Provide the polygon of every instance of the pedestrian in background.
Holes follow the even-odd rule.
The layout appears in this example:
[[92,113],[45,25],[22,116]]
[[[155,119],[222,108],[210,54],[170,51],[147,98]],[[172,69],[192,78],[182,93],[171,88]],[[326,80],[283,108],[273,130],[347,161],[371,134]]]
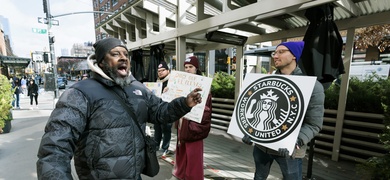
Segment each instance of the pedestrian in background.
[[[175,124],[177,129],[177,141],[175,155],[175,161],[172,179],[189,180],[204,180],[203,158],[204,148],[203,140],[208,136],[211,126],[212,97],[209,93],[205,106],[204,113],[202,119],[200,123],[184,118],[182,118]],[[185,60],[184,64],[185,72],[193,74],[202,75],[201,71],[199,69],[199,61],[194,55]]]
[[19,78],[14,78],[13,82],[12,83],[12,87],[14,90],[14,95],[15,99],[12,103],[12,105],[14,108],[15,109],[21,109],[20,104],[20,98],[21,88],[21,84],[19,80]]
[[[191,108],[201,102],[200,88],[196,88],[185,97],[179,97],[168,103],[163,101],[152,93],[147,87],[133,77],[130,72],[130,62],[128,50],[121,40],[114,38],[107,38],[96,42],[93,46],[96,52],[86,60],[92,72],[91,78],[76,83],[64,92],[60,97],[47,123],[38,152],[37,171],[38,179],[72,179],[71,168],[71,160],[74,159],[74,165],[79,179],[141,179],[141,173],[144,169],[145,155],[145,145],[144,136],[146,123],[165,123],[174,122],[189,112]],[[93,63],[89,58],[96,59]],[[127,109],[133,110],[129,113]]]
[[[307,109],[296,143],[295,149],[290,158],[289,153],[286,147],[281,147],[276,151],[257,144],[254,146],[253,155],[256,169],[254,179],[257,180],[263,180],[267,179],[272,164],[274,160],[279,164],[284,179],[291,180],[302,180],[302,159],[305,155],[307,147],[307,143],[317,135],[322,128],[324,109],[324,91],[323,87],[319,81],[316,81]],[[296,42],[284,42],[278,45],[275,51],[272,55],[275,66],[277,69],[275,74],[292,75],[303,75],[301,69],[297,66],[297,62],[300,58],[304,45],[304,41],[300,41]],[[242,139],[243,142],[251,145],[252,142],[249,136],[245,135]]]
[[23,94],[27,94],[27,83],[26,76],[23,76],[21,80],[21,84],[22,92]]
[[88,79],[88,74],[83,74],[82,79],[83,80]]
[[30,98],[30,108],[32,111],[33,107],[33,100],[35,100],[35,108],[38,109],[38,93],[39,89],[37,83],[36,85],[35,80],[31,79],[29,83],[30,85],[28,87],[28,95]]
[[[157,143],[157,149],[160,149],[161,139],[162,141],[161,149],[162,155],[162,156],[166,156],[170,154],[169,148],[171,137],[171,135],[172,123],[158,123],[154,125],[154,138]],[[160,93],[163,93],[166,86],[167,86],[170,75],[170,71],[165,61],[161,61],[159,65],[158,66],[158,77],[157,82],[161,82],[162,84],[162,92]]]

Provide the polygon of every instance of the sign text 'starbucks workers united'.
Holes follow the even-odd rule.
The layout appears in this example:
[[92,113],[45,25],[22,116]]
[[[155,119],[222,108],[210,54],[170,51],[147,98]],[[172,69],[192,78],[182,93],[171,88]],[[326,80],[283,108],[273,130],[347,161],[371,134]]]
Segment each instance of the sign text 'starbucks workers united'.
[[243,85],[240,95],[236,102],[234,112],[229,126],[228,133],[242,138],[244,134],[249,136],[253,142],[268,148],[276,150],[279,148],[287,148],[291,154],[293,150],[310,98],[316,79],[315,77],[303,76],[295,76],[256,74],[248,74],[245,79]]

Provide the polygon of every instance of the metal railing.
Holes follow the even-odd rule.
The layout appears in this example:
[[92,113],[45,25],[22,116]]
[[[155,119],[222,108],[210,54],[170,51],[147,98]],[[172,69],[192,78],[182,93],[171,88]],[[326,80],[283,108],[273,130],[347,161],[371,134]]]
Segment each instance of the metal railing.
[[[339,151],[341,159],[360,162],[364,162],[367,158],[375,156],[383,156],[386,152],[383,146],[379,141],[379,134],[381,134],[384,127],[383,122],[384,114],[377,114],[356,112],[346,111],[343,126],[340,149]],[[336,120],[337,110],[333,110],[325,109],[323,128],[319,134],[315,139],[315,152],[331,156],[334,150],[333,141],[335,139],[334,135]],[[212,98],[212,127],[218,129],[227,131],[234,109],[234,99]]]

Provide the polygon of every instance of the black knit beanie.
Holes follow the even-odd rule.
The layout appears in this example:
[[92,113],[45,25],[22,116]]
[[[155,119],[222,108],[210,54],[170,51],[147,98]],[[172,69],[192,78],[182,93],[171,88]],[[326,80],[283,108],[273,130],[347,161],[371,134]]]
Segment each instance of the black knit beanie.
[[104,39],[103,39],[96,42],[93,46],[95,49],[95,58],[97,62],[98,63],[102,62],[102,61],[107,53],[112,49],[118,46],[123,47],[128,51],[127,47],[124,44],[121,40],[115,38],[109,37]]

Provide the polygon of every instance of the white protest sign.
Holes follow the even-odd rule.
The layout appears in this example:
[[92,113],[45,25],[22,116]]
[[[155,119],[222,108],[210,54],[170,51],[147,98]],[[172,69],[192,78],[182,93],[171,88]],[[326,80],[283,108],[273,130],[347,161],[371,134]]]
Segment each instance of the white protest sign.
[[240,95],[237,100],[230,124],[228,129],[228,133],[241,138],[246,134],[252,138],[253,142],[265,147],[276,150],[279,148],[287,148],[291,155],[295,147],[295,145],[305,113],[316,81],[316,77],[305,76],[257,74],[250,73],[246,75]]
[[162,82],[144,82],[143,84],[150,90],[151,90],[153,94],[154,94],[158,97],[161,97],[162,87]]
[[199,104],[193,107],[191,111],[184,116],[186,118],[194,121],[200,123],[202,119],[205,106],[211,86],[212,78],[202,76],[185,72],[177,71],[172,71],[167,85],[168,91],[162,94],[162,100],[169,102],[178,97],[185,97],[193,90],[198,87],[202,89],[200,93],[202,97],[202,103]]

